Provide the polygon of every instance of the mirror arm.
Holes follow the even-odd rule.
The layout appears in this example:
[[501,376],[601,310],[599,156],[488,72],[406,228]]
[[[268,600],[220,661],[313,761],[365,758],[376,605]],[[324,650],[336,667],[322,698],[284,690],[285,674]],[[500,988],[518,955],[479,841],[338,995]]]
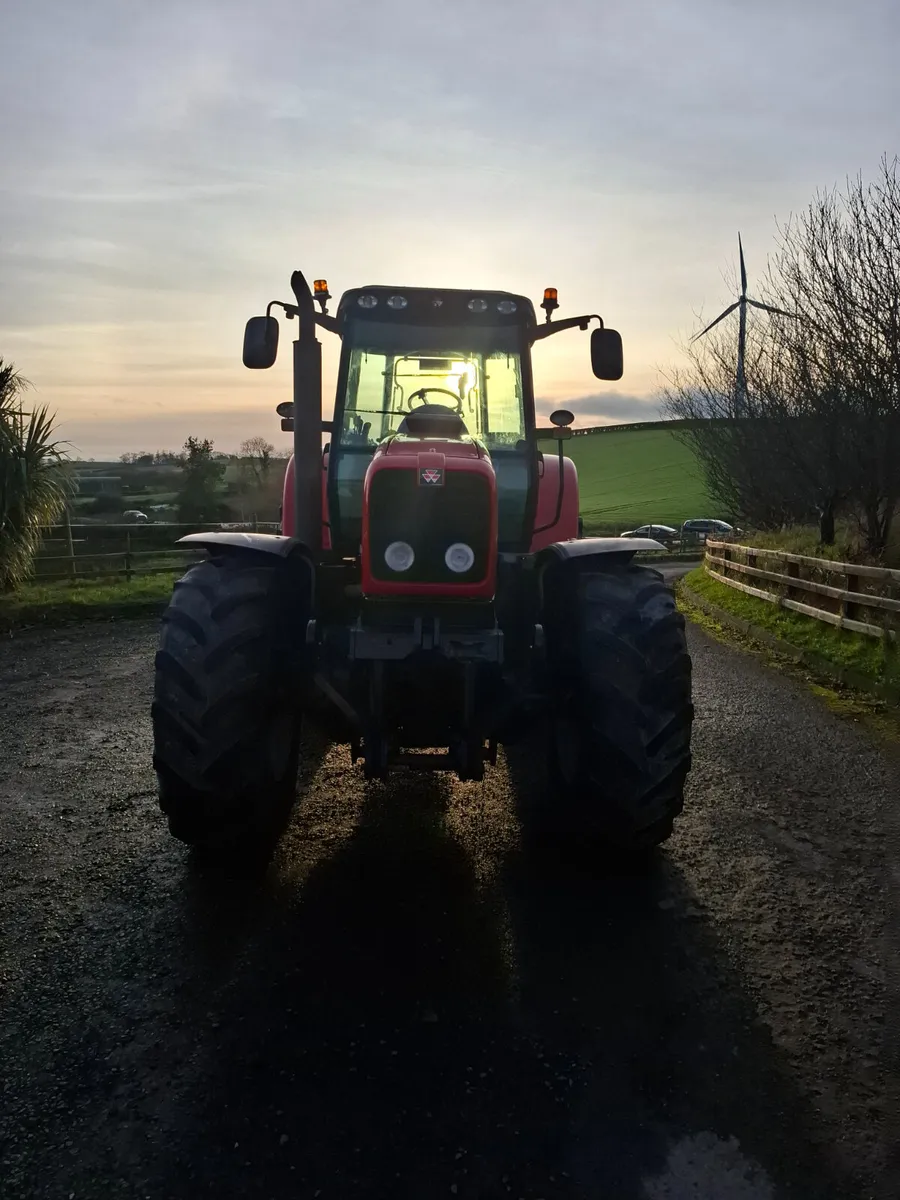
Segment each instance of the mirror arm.
[[267,318],[271,315],[271,311],[274,306],[279,306],[284,310],[289,320],[296,313],[296,309],[280,301],[274,300],[268,303],[265,314]]
[[529,340],[532,344],[536,341],[577,326],[586,331],[592,318],[598,320],[601,328],[605,327],[602,318],[597,314],[591,314],[548,322],[539,326],[535,325],[529,331]]
[[[312,313],[315,323],[326,330],[339,336],[341,332],[339,319],[333,316],[317,312]],[[284,311],[286,318],[290,320],[300,315],[300,307],[275,300],[270,302],[267,306],[266,313],[267,318],[271,313],[272,306],[280,306]]]

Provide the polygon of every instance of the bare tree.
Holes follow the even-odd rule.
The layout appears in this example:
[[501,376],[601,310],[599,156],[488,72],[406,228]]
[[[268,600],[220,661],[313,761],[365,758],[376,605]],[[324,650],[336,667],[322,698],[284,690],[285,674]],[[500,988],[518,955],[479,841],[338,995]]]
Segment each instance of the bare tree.
[[737,346],[724,334],[688,349],[689,367],[672,377],[664,398],[668,415],[686,420],[679,435],[691,444],[703,466],[711,494],[733,512],[762,527],[818,517],[822,542],[833,542],[835,517],[841,508],[860,519],[869,552],[882,553],[900,500],[900,188],[896,161],[882,160],[880,180],[867,187],[859,178],[842,193],[819,194],[805,211],[779,230],[779,243],[762,292],[771,310],[748,323],[745,359],[746,403],[736,417]]
[[769,272],[766,291],[796,316],[791,322],[776,318],[777,340],[806,385],[805,406],[819,426],[830,423],[829,438],[838,445],[845,499],[862,524],[868,550],[877,554],[883,550],[900,500],[900,183],[897,159],[883,158],[878,179],[867,186],[859,176],[839,195],[836,190],[818,195],[808,208],[780,231],[779,245]]
[[267,478],[275,451],[275,447],[261,436],[255,436],[247,439],[240,444],[239,455],[242,467],[241,474],[245,488],[262,486]]
[[[765,339],[754,320],[750,318],[742,374],[737,371],[737,348],[724,332],[703,343],[685,348],[690,362],[686,369],[672,374],[662,403],[667,415],[679,420],[676,435],[691,447],[704,472],[707,489],[722,514],[746,521],[758,528],[771,529],[814,515],[817,494],[823,490],[822,481],[798,469],[794,460],[795,439],[789,421],[777,356],[765,352]],[[739,419],[734,412],[739,403],[743,414]],[[760,403],[761,393],[768,402]]]

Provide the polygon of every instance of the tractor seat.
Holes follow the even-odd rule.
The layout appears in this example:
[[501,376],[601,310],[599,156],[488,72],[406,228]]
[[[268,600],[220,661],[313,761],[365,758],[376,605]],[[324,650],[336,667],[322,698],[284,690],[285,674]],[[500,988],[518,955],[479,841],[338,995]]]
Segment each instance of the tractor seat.
[[398,427],[398,434],[425,437],[429,436],[451,438],[458,438],[469,433],[461,416],[452,409],[444,405],[426,403],[414,409],[403,418]]

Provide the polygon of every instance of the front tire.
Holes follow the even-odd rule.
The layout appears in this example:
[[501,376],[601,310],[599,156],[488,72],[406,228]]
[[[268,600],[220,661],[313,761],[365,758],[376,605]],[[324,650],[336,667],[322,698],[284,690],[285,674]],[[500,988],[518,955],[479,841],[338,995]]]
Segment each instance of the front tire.
[[683,806],[685,782],[691,766],[691,662],[686,643],[683,616],[677,612],[674,596],[657,570],[619,562],[584,568],[573,562],[552,568],[545,584],[545,627],[551,707],[548,754],[549,787],[536,817],[543,830],[580,837],[596,837],[621,849],[642,852],[666,841]]
[[196,564],[177,584],[164,617],[156,661],[152,720],[154,740],[153,764],[159,780],[159,802],[174,837],[196,848],[215,852],[251,854],[272,846],[285,825],[295,798],[300,738],[300,663],[291,649],[301,643],[308,613],[299,611],[306,597],[292,563],[250,554],[225,555]]

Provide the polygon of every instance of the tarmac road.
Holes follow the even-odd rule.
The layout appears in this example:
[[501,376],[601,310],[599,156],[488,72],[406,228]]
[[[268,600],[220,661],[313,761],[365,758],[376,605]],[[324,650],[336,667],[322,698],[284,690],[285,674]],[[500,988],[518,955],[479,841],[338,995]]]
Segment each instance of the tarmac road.
[[876,1194],[884,1090],[878,1060],[884,982],[879,941],[884,911],[880,811],[898,767],[889,754],[795,683],[692,629],[697,720],[689,803],[674,840],[644,875],[521,849],[512,784],[526,769],[516,760],[498,765],[484,785],[454,784],[436,775],[367,788],[342,751],[308,747],[297,814],[267,878],[256,884],[199,870],[166,831],[156,806],[148,714],[156,623],[128,623],[20,637],[0,645],[0,1195],[4,1200],[197,1197],[536,1200],[697,1200],[861,1199]]

